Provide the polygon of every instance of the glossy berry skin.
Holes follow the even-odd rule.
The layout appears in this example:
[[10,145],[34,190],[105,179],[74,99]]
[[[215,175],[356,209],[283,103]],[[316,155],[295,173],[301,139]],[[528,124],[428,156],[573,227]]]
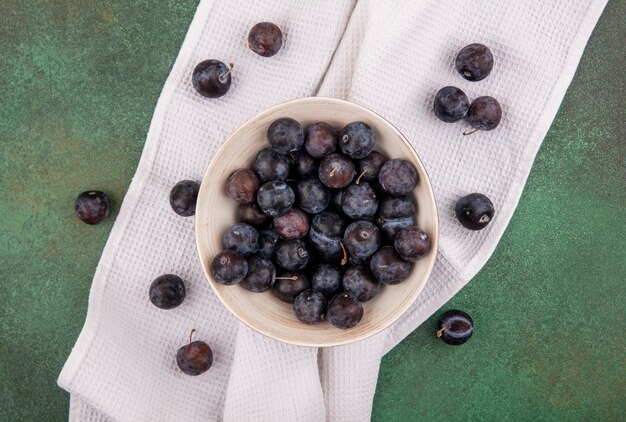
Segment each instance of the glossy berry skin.
[[257,202],[264,213],[270,217],[278,217],[288,212],[295,200],[295,194],[291,187],[286,183],[282,181],[270,181],[260,186],[257,192]]
[[336,130],[328,124],[323,122],[318,122],[308,126],[305,131],[305,141],[304,145],[307,152],[314,158],[322,158],[336,151],[338,143]]
[[304,145],[304,131],[301,125],[296,120],[289,118],[280,118],[271,123],[267,131],[267,139],[271,148],[278,153],[286,155],[299,150]]
[[255,196],[259,187],[259,181],[254,172],[248,169],[238,169],[228,179],[226,185],[226,192],[230,198],[240,203],[246,204],[254,202]]
[[270,260],[273,259],[277,245],[280,240],[280,236],[274,230],[270,229],[264,229],[259,232],[259,249],[257,255],[262,258]]
[[294,159],[292,162],[292,169],[290,177],[297,180],[297,179],[313,177],[313,176],[317,177],[318,167],[318,162],[312,156],[308,154],[304,148],[302,148],[295,152],[290,154]]
[[75,210],[75,215],[82,221],[90,225],[95,225],[99,224],[108,216],[111,207],[109,198],[104,192],[98,191],[87,191],[82,193],[76,198],[74,206]]
[[340,244],[345,228],[345,222],[340,216],[332,212],[325,211],[314,216],[312,221],[309,235],[309,239],[317,251],[324,256],[333,256],[341,253],[342,249]]
[[357,174],[361,175],[361,181],[364,181],[372,183],[378,182],[378,176],[380,170],[384,164],[388,159],[385,155],[377,151],[373,151],[362,159],[358,161],[357,166]]
[[292,239],[279,242],[275,255],[276,263],[286,270],[301,270],[309,264],[311,258],[305,243],[299,239]]
[[246,276],[239,284],[242,287],[252,292],[263,292],[268,290],[272,287],[276,273],[274,265],[270,260],[255,256],[248,259],[248,272]]
[[479,81],[485,79],[490,73],[493,67],[494,60],[491,51],[484,44],[475,43],[466,46],[458,53],[455,62],[455,68],[466,80],[473,81]]
[[455,209],[456,219],[466,228],[473,230],[480,230],[487,226],[491,221],[495,213],[494,205],[488,197],[479,193],[473,193],[459,199],[456,204]]
[[264,183],[273,180],[280,180],[285,181],[288,177],[291,167],[292,161],[290,157],[278,153],[268,148],[262,150],[258,153],[252,166],[252,169],[258,177],[261,183]]
[[330,323],[337,328],[346,329],[354,327],[361,321],[364,312],[362,304],[353,296],[346,292],[336,295],[330,302],[327,311],[327,318]]
[[471,104],[466,117],[467,122],[475,129],[485,131],[493,130],[499,125],[502,115],[502,110],[500,104],[495,98],[488,96],[483,96],[475,99]]
[[422,258],[430,252],[431,248],[431,239],[423,230],[415,226],[410,226],[399,231],[395,238],[394,243],[395,250],[402,259],[409,262],[414,262]]
[[442,121],[448,123],[453,123],[458,121],[465,117],[469,109],[470,103],[468,98],[462,90],[456,87],[450,86],[446,86],[438,91],[435,97],[433,109],[437,118]]
[[229,66],[220,61],[211,59],[200,62],[195,68],[192,75],[192,83],[195,90],[201,95],[208,98],[217,98],[226,94],[230,87],[232,79]]
[[398,196],[410,194],[417,185],[418,177],[416,169],[410,162],[400,159],[391,159],[383,165],[379,173],[379,183],[381,188],[388,194]]
[[184,180],[175,184],[170,192],[169,199],[170,205],[174,212],[180,216],[187,217],[195,215],[196,204],[200,186],[197,182],[189,180]]
[[364,158],[371,153],[374,147],[376,138],[374,133],[370,126],[363,122],[358,121],[356,122],[352,122],[345,126],[342,131],[339,138],[339,147],[344,154],[354,159],[360,159]]
[[342,283],[344,291],[352,295],[362,302],[370,300],[377,295],[381,288],[381,284],[374,276],[369,269],[364,266],[356,266],[349,269],[343,276]]
[[377,251],[372,257],[370,263],[370,269],[375,278],[380,282],[384,284],[392,285],[401,283],[409,276],[411,269],[411,264],[401,259],[392,246],[384,246]]
[[328,302],[323,294],[313,289],[309,289],[297,295],[294,301],[293,308],[295,314],[298,320],[307,324],[313,324],[321,322],[325,319]]
[[311,289],[310,280],[303,274],[295,272],[287,272],[283,273],[279,273],[279,275],[271,289],[272,293],[280,300],[289,303],[293,303],[297,295],[306,290]]
[[251,225],[258,228],[264,226],[269,222],[269,218],[263,213],[256,203],[252,203],[248,204],[239,204],[237,210],[237,220],[243,223]]
[[381,202],[379,209],[379,216],[384,220],[390,220],[411,217],[416,213],[416,208],[415,203],[410,196],[386,196]]
[[224,250],[216,255],[212,262],[211,269],[214,279],[219,283],[225,285],[231,285],[240,282],[247,274],[248,268],[248,264],[245,258],[237,252],[233,250]]
[[355,168],[353,162],[347,156],[337,153],[333,153],[324,158],[320,164],[318,171],[318,176],[321,182],[328,187],[334,189],[343,188],[349,185],[355,176]]
[[223,248],[237,251],[240,254],[245,257],[251,256],[257,253],[259,246],[259,236],[257,230],[250,225],[243,223],[238,223],[233,226],[224,233],[223,238]]
[[349,254],[358,258],[367,258],[374,254],[378,250],[380,243],[380,234],[376,225],[371,222],[364,220],[359,220],[352,223],[346,228],[343,239],[344,245]]
[[464,312],[457,310],[449,310],[440,316],[437,326],[437,336],[441,338],[446,343],[452,345],[459,345],[463,344],[469,340],[473,333],[474,324],[470,316]]
[[342,272],[335,266],[328,264],[322,264],[317,267],[311,279],[312,288],[320,292],[329,300],[341,291],[342,287]]
[[179,368],[182,372],[188,375],[195,376],[199,375],[210,369],[213,363],[213,353],[208,344],[202,341],[194,341],[182,347],[178,351],[176,357],[176,361]]
[[172,309],[178,307],[184,301],[186,294],[186,290],[184,282],[179,276],[172,274],[166,274],[158,277],[154,280],[152,282],[149,289],[149,297],[151,302],[157,307],[161,309]]
[[311,214],[316,214],[326,209],[330,201],[332,193],[330,189],[323,185],[317,177],[313,177],[299,181],[296,186],[296,192],[297,204],[299,208]]
[[361,182],[358,184],[352,184],[346,188],[342,198],[342,211],[349,217],[353,219],[369,219],[374,217],[378,209],[379,201],[373,189],[369,183],[365,182]]
[[381,202],[379,208],[379,217],[377,222],[384,238],[390,241],[394,241],[396,234],[402,229],[414,225],[415,221],[416,206],[413,200],[410,196],[385,196]]
[[292,208],[286,213],[279,217],[274,218],[273,223],[273,229],[284,239],[299,239],[304,237],[309,232],[310,226],[310,217],[304,212],[297,208]]
[[261,22],[254,25],[251,29],[248,36],[248,47],[257,54],[263,57],[269,57],[273,56],[279,52],[282,46],[283,40],[282,32],[278,26],[270,22]]

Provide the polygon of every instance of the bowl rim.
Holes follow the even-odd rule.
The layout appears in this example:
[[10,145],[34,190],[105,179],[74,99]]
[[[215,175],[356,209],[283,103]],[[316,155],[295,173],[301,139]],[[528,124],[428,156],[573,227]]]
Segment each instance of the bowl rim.
[[420,177],[420,183],[425,183],[430,201],[433,205],[433,229],[431,235],[433,242],[431,250],[433,254],[424,272],[423,281],[413,294],[411,300],[406,302],[397,316],[382,324],[353,338],[346,335],[345,339],[332,342],[318,342],[314,341],[300,342],[277,336],[251,324],[239,315],[236,309],[232,308],[216,287],[217,282],[213,279],[210,269],[210,265],[203,255],[200,246],[200,226],[197,222],[199,213],[202,213],[201,208],[197,208],[194,220],[194,230],[197,252],[206,280],[222,304],[242,323],[252,330],[265,336],[281,342],[298,346],[313,347],[331,347],[349,344],[366,339],[388,328],[400,319],[416,301],[423,291],[431,275],[435,264],[437,260],[439,239],[439,216],[437,203],[429,176],[417,152],[398,128],[384,117],[368,108],[350,101],[331,97],[313,96],[315,97],[303,97],[280,102],[254,115],[241,124],[226,137],[213,156],[203,176],[198,196],[197,203],[202,203],[201,198],[205,195],[207,190],[205,182],[217,164],[215,160],[232,138],[237,137],[244,127],[254,121],[274,113],[287,105],[330,102],[359,109],[363,112],[368,113],[383,121],[397,134],[399,138],[413,153],[419,166],[418,173],[421,171],[426,176],[423,181]]

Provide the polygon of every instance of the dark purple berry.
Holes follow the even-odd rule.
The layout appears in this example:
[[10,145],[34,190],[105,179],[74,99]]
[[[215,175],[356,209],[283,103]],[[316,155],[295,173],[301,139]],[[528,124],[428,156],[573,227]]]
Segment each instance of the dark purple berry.
[[345,227],[345,222],[338,214],[325,211],[314,216],[311,225],[309,236],[310,241],[318,252],[324,256],[334,256],[342,253],[341,242]]
[[257,230],[250,225],[243,223],[238,223],[233,226],[224,233],[223,238],[223,245],[224,249],[229,249],[234,250],[245,257],[251,256],[257,253],[259,246],[258,242],[259,240],[259,236]]
[[348,226],[344,234],[343,241],[345,247],[348,253],[358,258],[366,258],[372,255],[378,250],[380,243],[380,236],[378,228],[371,222],[363,220],[359,220],[352,223]]
[[267,225],[269,221],[269,219],[261,210],[256,203],[252,203],[248,204],[239,204],[237,210],[237,220],[243,223],[251,225],[258,228]]
[[87,191],[80,194],[75,201],[75,215],[81,220],[87,224],[92,225],[100,224],[108,215],[110,211],[110,201],[107,195],[100,191]]
[[238,283],[247,275],[248,267],[246,259],[239,253],[233,250],[225,250],[216,255],[212,262],[211,269],[214,279],[219,283],[225,285],[230,285]]
[[441,338],[446,343],[452,345],[460,345],[468,341],[473,333],[473,322],[470,316],[464,312],[457,310],[449,310],[440,316],[437,326],[437,336]]
[[328,302],[323,294],[315,290],[309,289],[297,295],[294,301],[293,308],[295,314],[298,320],[307,324],[314,324],[323,321],[325,317]]
[[318,122],[307,127],[305,131],[305,143],[304,145],[307,152],[314,158],[322,158],[336,151],[337,149],[337,132],[333,127],[326,123],[322,122]]
[[297,295],[311,287],[309,279],[304,274],[291,272],[287,272],[285,273],[281,273],[277,276],[271,290],[276,297],[281,300],[288,303],[293,303]]
[[280,180],[285,181],[288,177],[291,167],[292,161],[290,157],[278,153],[268,148],[259,151],[253,164],[252,169],[258,177],[261,183],[264,183],[273,180]]
[[413,191],[418,182],[418,175],[414,166],[408,161],[400,159],[391,159],[384,164],[379,173],[379,183],[381,188],[388,194],[397,196],[406,195]]
[[170,309],[178,307],[184,301],[186,294],[186,290],[184,282],[179,276],[172,274],[166,274],[158,277],[154,280],[152,282],[149,289],[149,297],[151,302],[157,307],[163,309]]
[[301,149],[291,154],[294,160],[292,166],[291,177],[295,179],[312,177],[313,176],[317,177],[318,169],[318,163],[312,156],[307,153],[305,149],[301,148]]
[[465,93],[459,88],[451,86],[446,86],[438,91],[435,97],[433,110],[438,119],[447,123],[451,123],[459,121],[467,114],[470,104],[469,100]]
[[273,228],[283,239],[296,239],[303,238],[309,232],[310,226],[310,220],[308,215],[304,212],[297,208],[292,208],[286,213],[279,217],[274,218],[273,223]]
[[260,186],[257,192],[257,202],[264,213],[270,217],[278,217],[288,212],[295,200],[295,194],[291,187],[282,181],[270,181]]
[[362,182],[358,184],[352,184],[345,189],[342,199],[342,211],[349,217],[353,219],[369,219],[374,217],[378,209],[379,202],[373,188],[366,182]]
[[494,205],[488,197],[479,193],[473,193],[459,199],[456,204],[455,209],[455,213],[458,220],[463,226],[471,230],[481,230],[489,224],[493,218],[495,212]]
[[414,262],[422,258],[430,252],[431,248],[431,239],[423,230],[415,226],[410,226],[399,231],[394,240],[394,247],[399,256],[405,261]]
[[401,259],[392,246],[384,246],[373,255],[370,262],[370,268],[376,279],[382,283],[390,285],[398,284],[405,280],[409,276],[411,269],[411,264]]
[[312,177],[298,182],[296,186],[296,197],[297,205],[303,210],[311,214],[316,214],[324,210],[328,205],[330,201],[332,193],[330,189],[323,185],[317,177]]
[[490,73],[493,67],[494,61],[492,53],[484,44],[475,43],[466,46],[459,52],[456,58],[455,63],[456,70],[467,80],[472,81],[480,81],[487,77]]
[[378,182],[378,176],[380,170],[384,164],[388,159],[385,155],[377,151],[373,151],[362,159],[358,161],[357,166],[357,171],[359,175],[360,180],[370,182]]
[[246,276],[239,284],[244,288],[252,292],[263,292],[268,290],[272,287],[276,273],[274,265],[270,260],[255,256],[248,259],[248,272]]
[[363,122],[358,121],[350,123],[344,127],[340,135],[339,144],[341,151],[348,156],[354,159],[362,159],[372,152],[375,142],[375,135],[370,126]]
[[487,131],[495,129],[501,121],[502,111],[500,104],[495,98],[488,96],[477,97],[471,104],[466,119],[471,126],[477,130],[463,133],[466,135],[474,132],[478,130]]
[[304,132],[302,126],[296,120],[289,118],[281,118],[274,121],[269,127],[267,131],[267,137],[270,147],[275,151],[281,154],[288,154],[299,150],[304,143]]
[[[191,334],[190,336],[190,343],[180,348],[177,353],[176,358],[177,365],[182,372],[188,375],[195,376],[199,375],[210,369],[213,363],[213,353],[208,344],[203,341],[195,341],[191,342]],[[194,330],[190,333],[193,334]]]
[[258,256],[262,258],[270,260],[273,259],[277,245],[281,237],[274,230],[268,229],[264,229],[259,232],[259,245]]
[[344,291],[352,295],[362,302],[372,299],[380,290],[381,284],[374,276],[369,269],[363,266],[357,266],[349,269],[343,276],[342,283]]
[[333,153],[324,158],[320,164],[318,171],[318,175],[321,182],[328,187],[337,189],[346,187],[351,183],[355,175],[355,168],[353,162],[347,157],[338,153]]
[[169,199],[170,204],[175,213],[183,217],[187,217],[195,215],[196,204],[200,186],[197,182],[189,180],[183,180],[174,185],[170,192]]
[[305,243],[299,239],[292,239],[279,242],[275,254],[276,263],[286,270],[299,270],[307,266],[310,261],[310,255]]
[[338,328],[345,329],[351,328],[357,325],[361,321],[364,312],[362,304],[353,296],[348,293],[340,293],[333,298],[328,305],[327,316],[328,321],[334,326]]
[[261,22],[254,25],[251,29],[248,36],[248,47],[257,54],[263,57],[271,57],[278,53],[282,46],[283,38],[281,29],[276,25],[270,22]]
[[248,169],[238,169],[229,178],[226,185],[226,191],[229,197],[238,202],[245,204],[254,202],[255,196],[259,187],[259,181],[254,172]]
[[412,198],[408,196],[386,196],[381,202],[379,210],[379,216],[384,220],[390,220],[411,217],[416,213],[416,207]]
[[322,293],[329,300],[341,291],[342,287],[342,272],[335,266],[327,264],[321,264],[316,269],[312,277],[312,288]]
[[226,94],[230,87],[231,83],[231,72],[233,68],[233,63],[229,67],[221,61],[211,59],[200,62],[195,68],[192,75],[192,84],[196,91],[201,95],[208,98],[217,98]]

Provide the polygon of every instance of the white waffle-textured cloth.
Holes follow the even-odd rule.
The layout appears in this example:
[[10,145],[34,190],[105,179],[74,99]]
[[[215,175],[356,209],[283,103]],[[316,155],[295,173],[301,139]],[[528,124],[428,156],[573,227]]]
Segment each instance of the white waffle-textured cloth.
[[[603,0],[505,1],[422,0],[384,1],[293,0],[231,1],[201,0],[192,24],[156,107],[139,167],[123,203],[93,280],[85,326],[57,382],[71,394],[70,419],[76,421],[360,421],[369,419],[381,357],[450,298],[474,276],[490,256],[507,225],[519,199],[535,155],[572,78],[588,38],[607,1]],[[440,211],[441,239],[437,264],[425,289],[415,304],[395,325],[374,337],[356,344],[321,350],[286,345],[256,334],[241,324],[221,305],[203,276],[194,243],[193,218],[180,218],[171,211],[167,198],[170,188],[181,179],[201,179],[217,147],[236,127],[260,111],[285,100],[312,95],[334,96],[356,102],[381,114],[399,128],[413,144],[430,175]],[[492,95],[503,105],[503,121],[496,130],[462,138],[465,123],[445,124],[436,119],[431,110],[434,93],[445,85],[460,86],[471,98]],[[189,80],[194,65],[207,57],[235,63],[234,80],[229,93],[220,99],[209,100],[196,95]],[[498,209],[493,223],[481,232],[466,231],[453,219],[453,205],[460,196],[475,191],[486,193]],[[193,327],[198,329],[197,338],[207,341],[214,350],[215,362],[210,372],[198,377],[187,377],[177,369],[173,358]],[[477,84],[463,80],[453,67],[454,56],[464,45],[479,41],[491,47],[496,63],[490,76]],[[163,273],[176,273],[185,278],[189,293],[183,305],[171,311],[158,310],[146,299],[149,281]],[[281,51],[272,58],[261,58],[246,48],[248,29],[258,21],[273,21],[284,30],[285,42]]]

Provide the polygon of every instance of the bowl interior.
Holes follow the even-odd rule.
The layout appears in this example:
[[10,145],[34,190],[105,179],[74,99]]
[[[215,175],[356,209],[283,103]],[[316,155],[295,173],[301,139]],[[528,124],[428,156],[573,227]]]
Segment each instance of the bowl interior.
[[[294,100],[274,106],[252,118],[231,134],[216,154],[207,171],[201,186],[195,216],[197,246],[204,271],[210,284],[224,305],[241,321],[258,332],[284,342],[300,345],[322,347],[344,344],[362,339],[381,331],[400,317],[415,300],[423,288],[434,265],[438,242],[438,221],[435,201],[428,177],[416,153],[399,131],[383,118],[361,106],[341,100],[317,97]],[[222,249],[221,240],[224,232],[235,223],[236,203],[227,196],[224,188],[226,180],[232,172],[239,168],[249,168],[259,150],[267,147],[266,132],[271,122],[280,117],[292,117],[305,127],[313,122],[323,121],[340,128],[353,121],[363,121],[370,125],[376,133],[377,141],[376,149],[391,158],[403,158],[413,163],[419,174],[419,183],[413,194],[418,210],[417,220],[419,226],[431,236],[433,244],[430,254],[413,265],[409,278],[401,284],[383,287],[374,299],[363,303],[365,311],[363,319],[356,327],[346,330],[335,328],[326,321],[316,325],[307,325],[298,321],[292,311],[292,306],[277,299],[270,291],[262,293],[252,293],[239,286],[225,286],[213,281],[210,269],[211,260]]]

